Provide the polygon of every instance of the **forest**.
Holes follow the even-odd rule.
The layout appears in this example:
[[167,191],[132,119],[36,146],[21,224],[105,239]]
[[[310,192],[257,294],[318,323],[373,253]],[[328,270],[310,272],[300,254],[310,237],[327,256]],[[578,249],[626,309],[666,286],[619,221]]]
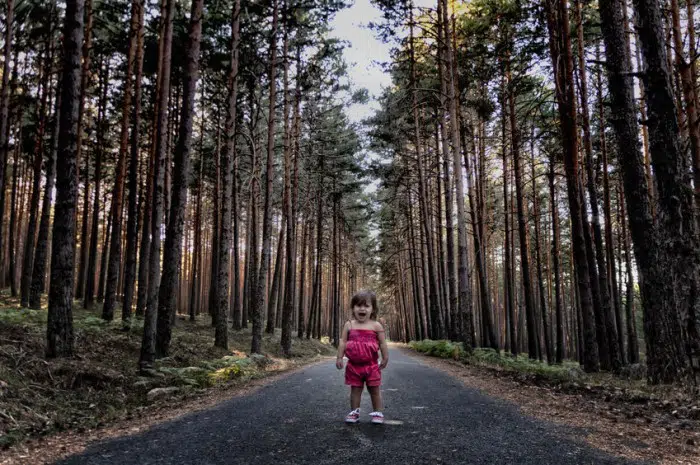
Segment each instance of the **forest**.
[[[383,64],[393,83],[374,97],[350,81],[342,51],[348,44],[332,36],[329,21],[350,3],[343,0],[9,0],[1,7],[3,50],[0,114],[0,279],[3,299],[15,299],[20,307],[45,312],[45,356],[50,360],[77,356],[74,314],[83,308],[106,322],[119,321],[123,331],[138,331],[140,354],[128,363],[145,375],[171,354],[175,326],[206,319],[216,347],[227,349],[231,332],[248,331],[250,354],[261,354],[264,336],[279,332],[279,353],[293,357],[293,341],[315,339],[337,344],[351,294],[362,287],[376,289],[381,312],[393,341],[451,340],[467,351],[486,348],[555,365],[572,359],[588,373],[642,369],[649,384],[690,383],[700,367],[700,158],[694,5],[692,0],[571,0],[437,0],[433,6],[406,0],[373,0],[383,17],[370,25],[374,33],[392,46],[391,61]],[[380,108],[361,124],[352,123],[346,109],[375,97]]]
[[[698,201],[700,197],[700,127],[697,120],[695,7],[692,1],[544,1],[474,0],[467,2],[438,1],[433,8],[415,8],[411,2],[382,1],[383,21],[374,25],[376,31],[397,44],[389,68],[395,85],[380,96],[381,110],[372,118],[371,145],[383,158],[374,168],[382,183],[377,199],[378,253],[384,299],[391,303],[393,332],[403,339],[452,339],[470,348],[484,347],[554,364],[576,359],[586,372],[623,372],[642,367],[650,384],[694,381],[698,366]],[[401,27],[408,33],[395,37]]]

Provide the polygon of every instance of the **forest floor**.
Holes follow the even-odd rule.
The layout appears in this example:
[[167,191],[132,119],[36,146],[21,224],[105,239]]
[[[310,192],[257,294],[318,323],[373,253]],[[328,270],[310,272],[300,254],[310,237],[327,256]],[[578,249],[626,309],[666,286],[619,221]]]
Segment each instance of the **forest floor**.
[[72,359],[46,360],[44,356],[47,313],[45,309],[38,311],[20,308],[18,301],[0,293],[0,463],[20,463],[44,449],[63,455],[88,440],[111,434],[107,429],[133,430],[143,424],[165,420],[183,412],[214,404],[294,369],[326,358],[334,353],[333,346],[318,341],[293,339],[293,357],[282,357],[278,334],[263,336],[263,355],[249,357],[251,330],[229,331],[229,351],[214,347],[214,333],[209,316],[199,316],[194,323],[179,314],[174,328],[170,356],[159,360],[149,376],[140,376],[137,369],[143,323],[135,319],[129,329],[124,329],[118,317],[111,324],[100,319],[101,305],[87,312],[76,302],[74,309],[75,355]]
[[[582,372],[575,363],[566,363],[559,368],[536,362],[524,362],[520,356],[516,359],[486,351],[467,357],[458,357],[453,345],[446,350],[426,350],[426,344],[418,343],[411,346],[400,344],[399,349],[461,380],[466,386],[474,388],[491,397],[508,401],[518,406],[524,414],[579,430],[583,439],[594,447],[618,456],[664,464],[700,464],[700,399],[696,389],[682,386],[648,386],[644,380],[625,379],[604,373],[590,375]],[[434,345],[445,344],[435,341]]]

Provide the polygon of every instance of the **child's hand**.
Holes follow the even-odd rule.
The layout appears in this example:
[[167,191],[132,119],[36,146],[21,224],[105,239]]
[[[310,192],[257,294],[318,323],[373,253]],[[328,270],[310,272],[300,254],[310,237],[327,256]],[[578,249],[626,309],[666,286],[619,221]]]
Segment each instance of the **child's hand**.
[[389,361],[388,358],[383,358],[380,364],[380,370],[382,370],[386,368],[388,364]]
[[344,363],[343,358],[337,358],[336,363],[336,365],[337,369],[341,370],[343,367]]

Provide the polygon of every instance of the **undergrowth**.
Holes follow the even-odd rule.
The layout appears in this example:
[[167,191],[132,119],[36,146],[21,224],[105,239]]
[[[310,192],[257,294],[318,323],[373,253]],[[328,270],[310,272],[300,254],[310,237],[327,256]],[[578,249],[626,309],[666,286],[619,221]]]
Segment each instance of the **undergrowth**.
[[527,355],[521,354],[514,356],[488,348],[477,348],[467,352],[462,344],[444,340],[423,340],[410,342],[409,346],[419,352],[436,357],[460,360],[471,365],[494,367],[507,371],[537,375],[556,381],[573,381],[581,379],[583,373],[577,362],[565,361],[559,365],[550,365],[544,362],[529,359]]
[[199,317],[194,323],[179,317],[174,327],[169,357],[159,360],[148,376],[139,375],[137,368],[143,328],[143,322],[135,318],[126,329],[118,317],[112,323],[100,319],[101,309],[83,310],[77,301],[74,310],[75,357],[68,359],[44,359],[47,311],[22,309],[5,295],[0,295],[0,449],[33,438],[68,429],[80,431],[100,427],[116,420],[141,416],[151,406],[174,404],[216,386],[236,385],[334,352],[332,346],[313,340],[293,340],[293,359],[284,358],[280,352],[279,331],[273,336],[266,334],[263,339],[263,355],[247,355],[250,346],[251,330],[229,331],[229,351],[214,347],[214,333],[209,317]]

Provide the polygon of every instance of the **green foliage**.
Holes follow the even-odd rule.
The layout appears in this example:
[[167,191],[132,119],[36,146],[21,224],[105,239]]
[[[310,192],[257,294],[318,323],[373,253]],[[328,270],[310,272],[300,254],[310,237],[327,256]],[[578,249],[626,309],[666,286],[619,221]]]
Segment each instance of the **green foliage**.
[[506,353],[487,348],[476,348],[467,354],[462,345],[446,340],[435,341],[427,339],[420,341],[412,341],[409,345],[412,349],[430,356],[448,359],[459,359],[468,364],[496,368],[508,371],[541,376],[545,378],[557,381],[569,381],[580,378],[583,374],[577,362],[567,361],[560,365],[550,365],[544,362],[529,359],[526,354],[520,354],[514,357]]
[[550,365],[545,362],[530,359],[524,354],[520,354],[514,357],[503,352],[497,352],[493,349],[481,348],[477,348],[466,358],[465,362],[475,365],[496,366],[509,371],[539,375],[549,379],[566,381],[581,377],[582,372],[577,362],[569,361],[565,361],[560,365]]
[[0,311],[0,323],[8,325],[40,324],[45,324],[47,320],[47,313],[43,311],[32,310],[25,308],[2,308]]
[[443,358],[447,358],[460,359],[466,354],[461,344],[457,344],[446,340],[438,340],[436,341],[427,339],[420,341],[412,341],[409,345],[410,347],[419,352],[432,356]]

